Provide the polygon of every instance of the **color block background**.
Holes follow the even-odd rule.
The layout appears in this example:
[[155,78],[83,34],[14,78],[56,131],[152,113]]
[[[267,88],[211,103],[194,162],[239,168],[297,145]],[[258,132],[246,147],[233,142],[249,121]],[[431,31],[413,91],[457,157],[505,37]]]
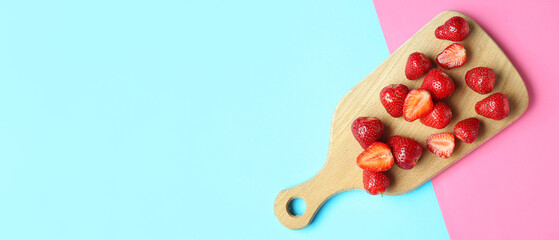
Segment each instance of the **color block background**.
[[[526,238],[555,239],[559,234],[554,226],[558,221],[557,195],[552,191],[556,184],[553,137],[558,131],[553,126],[559,115],[552,101],[558,86],[552,78],[554,48],[548,48],[558,36],[551,24],[559,20],[553,14],[559,8],[552,2],[530,2],[523,5],[488,3],[433,2],[430,6],[411,2],[368,1],[294,1],[272,2],[250,0],[229,2],[207,1],[59,1],[2,1],[0,17],[3,36],[0,40],[0,228],[0,239],[287,239],[376,238],[419,239]],[[327,202],[310,227],[297,231],[287,230],[275,218],[272,207],[277,191],[307,180],[320,169],[326,157],[331,116],[339,99],[410,36],[439,12],[448,9],[461,10],[478,21],[506,51],[526,80],[532,101],[525,116],[502,133],[438,177],[412,193],[396,197],[372,197],[361,191],[345,192]]]
[[417,1],[404,1],[374,0],[375,6],[390,52],[394,50],[439,12],[450,9],[461,11],[476,20],[493,38],[509,57],[525,81],[530,97],[530,103],[525,115],[485,144],[432,180],[433,184],[451,239],[559,239],[559,231],[557,225],[559,221],[559,194],[555,191],[559,178],[555,172],[559,167],[556,154],[556,140],[559,130],[556,125],[559,119],[559,109],[554,99],[559,91],[559,85],[555,79],[555,59],[559,51],[552,47],[559,38],[559,33],[554,25],[559,22],[559,1],[451,1],[433,0],[421,2]]
[[[374,237],[423,238],[427,239],[448,237],[431,184],[401,198],[374,198],[361,191],[349,192],[336,197],[324,206],[314,225],[301,231],[289,231],[279,223],[273,213],[274,198],[280,190],[308,179],[321,168],[327,152],[331,117],[339,99],[389,55],[372,1],[289,1],[279,2],[257,1],[51,1],[12,1],[1,4],[0,15],[3,36],[0,40],[0,110],[3,114],[0,123],[0,239],[247,239],[360,238],[371,235],[372,230],[385,229]],[[415,224],[402,231],[396,231],[398,222]]]

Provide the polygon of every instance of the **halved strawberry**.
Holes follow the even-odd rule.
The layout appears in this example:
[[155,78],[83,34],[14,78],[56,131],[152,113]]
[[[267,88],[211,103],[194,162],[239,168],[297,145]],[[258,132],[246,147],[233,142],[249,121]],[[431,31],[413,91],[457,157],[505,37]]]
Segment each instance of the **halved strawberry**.
[[411,122],[416,120],[426,115],[433,110],[433,102],[430,94],[428,90],[422,89],[414,89],[409,92],[404,102],[403,115],[406,121]]
[[455,144],[455,139],[453,135],[450,133],[444,132],[442,133],[434,134],[428,137],[426,143],[428,150],[440,157],[443,158],[449,158],[452,154],[454,150]]
[[422,123],[426,126],[439,129],[445,128],[449,123],[450,122],[452,117],[452,113],[450,107],[446,104],[443,102],[437,102],[434,106],[433,110],[428,114],[421,118],[420,119],[421,123]]
[[442,51],[441,53],[437,55],[436,60],[436,61],[441,67],[445,69],[449,69],[457,67],[464,65],[467,59],[466,52],[466,50],[462,44],[458,43],[453,43]]
[[375,195],[384,193],[388,188],[390,184],[390,181],[388,177],[385,173],[381,172],[376,172],[368,170],[364,170],[363,173],[363,182],[365,190],[370,194]]
[[360,168],[373,171],[380,172],[386,171],[390,169],[394,163],[394,158],[390,149],[388,145],[384,143],[380,142],[375,142],[362,152],[357,158],[357,164]]
[[432,66],[431,60],[424,54],[419,52],[415,52],[409,55],[405,69],[405,73],[406,77],[410,80],[414,80],[419,78],[428,73]]

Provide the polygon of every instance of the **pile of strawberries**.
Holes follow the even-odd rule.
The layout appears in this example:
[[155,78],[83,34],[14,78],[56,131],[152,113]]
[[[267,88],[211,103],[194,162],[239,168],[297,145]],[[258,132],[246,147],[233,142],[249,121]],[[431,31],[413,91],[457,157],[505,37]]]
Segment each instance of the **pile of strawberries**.
[[[381,103],[392,117],[397,118],[403,116],[406,121],[412,122],[418,119],[425,126],[437,129],[443,129],[450,123],[452,116],[452,109],[442,101],[451,96],[456,88],[454,82],[443,70],[433,68],[431,61],[424,53],[415,52],[409,55],[405,70],[406,79],[414,80],[425,76],[421,88],[410,90],[404,84],[390,85],[381,90],[380,95]],[[385,173],[395,164],[402,169],[413,169],[423,154],[423,146],[414,139],[402,136],[392,136],[385,142],[380,142],[384,129],[384,124],[376,117],[359,117],[352,123],[352,133],[359,143],[365,149],[357,158],[357,165],[364,170],[363,175],[364,188],[371,194],[375,195],[384,193],[390,185],[390,180]],[[480,121],[473,116],[457,123],[454,128],[454,135],[448,132],[434,133],[426,139],[426,146],[429,151],[442,158],[451,158],[455,145],[455,136],[464,142],[471,143],[477,139]],[[496,120],[500,120],[508,116],[509,112],[508,98],[503,93],[495,93],[476,103],[475,110],[479,115]],[[495,71],[486,67],[477,67],[467,71],[465,77],[466,85],[479,94],[487,94],[493,91],[495,83]],[[459,42],[463,40],[469,35],[469,25],[462,17],[454,16],[436,29],[435,34],[436,38]],[[464,65],[467,59],[466,49],[459,43],[453,43],[436,56],[436,62],[442,69],[451,69]]]

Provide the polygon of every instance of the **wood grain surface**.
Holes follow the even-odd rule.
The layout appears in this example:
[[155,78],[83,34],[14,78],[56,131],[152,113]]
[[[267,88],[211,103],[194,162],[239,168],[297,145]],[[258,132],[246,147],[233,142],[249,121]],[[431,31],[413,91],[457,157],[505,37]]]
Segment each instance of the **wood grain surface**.
[[[393,135],[399,135],[414,138],[424,146],[424,152],[417,165],[412,170],[404,170],[395,165],[388,171],[391,184],[385,195],[398,195],[407,193],[417,188],[459,160],[498,133],[521,116],[527,108],[529,99],[525,84],[515,68],[499,47],[476,22],[462,13],[454,11],[445,11],[438,15],[414,35],[372,72],[353,88],[340,101],[333,115],[329,152],[324,166],[313,178],[299,185],[282,191],[278,194],[274,206],[275,215],[283,225],[291,229],[300,229],[309,225],[318,210],[326,200],[338,193],[349,190],[363,189],[362,170],[356,164],[356,158],[363,150],[351,133],[351,125],[354,119],[361,116],[370,116],[379,118],[386,126],[382,141]],[[450,124],[445,129],[436,129],[425,126],[418,120],[410,123],[401,118],[392,118],[381,105],[379,94],[381,89],[391,84],[403,84],[412,90],[420,87],[424,77],[410,81],[405,76],[404,71],[408,56],[414,52],[421,52],[428,56],[436,67],[435,56],[453,42],[435,38],[434,33],[435,29],[453,16],[462,16],[470,25],[470,35],[462,43],[466,48],[468,60],[464,66],[444,71],[454,80],[456,86],[453,95],[443,101],[449,105],[453,114]],[[452,132],[456,123],[468,117],[477,117],[481,123],[478,139],[473,144],[467,144],[457,139],[454,154],[448,159],[442,159],[425,149],[425,141],[430,134],[442,132]],[[502,92],[509,98],[510,116],[500,121],[489,119],[477,114],[474,109],[475,103],[495,92]],[[496,76],[495,88],[491,93],[484,95],[476,93],[465,84],[464,76],[467,71],[478,66],[488,67],[495,70]],[[306,203],[306,210],[302,215],[294,216],[288,210],[289,202],[296,198],[302,198]]]

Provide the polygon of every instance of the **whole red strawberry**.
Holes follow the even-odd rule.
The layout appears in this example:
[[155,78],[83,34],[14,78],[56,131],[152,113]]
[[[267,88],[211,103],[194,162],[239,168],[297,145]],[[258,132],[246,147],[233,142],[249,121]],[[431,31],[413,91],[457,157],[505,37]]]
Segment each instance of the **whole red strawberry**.
[[388,188],[390,184],[390,181],[388,177],[385,173],[381,172],[377,172],[368,170],[364,170],[363,173],[363,182],[365,190],[370,194],[375,195],[384,193]]
[[478,119],[474,118],[469,118],[461,121],[456,124],[454,129],[454,133],[457,138],[467,143],[471,143],[475,141],[477,138],[480,125],[480,121]]
[[360,117],[355,119],[352,125],[352,132],[355,138],[365,150],[368,147],[373,143],[379,140],[382,136],[384,130],[384,126],[382,122],[378,118],[374,117]]
[[455,139],[454,137],[451,133],[445,132],[441,133],[433,134],[432,135],[428,137],[426,141],[427,149],[438,156],[442,158],[449,158],[452,154],[454,150],[455,144]]
[[432,66],[431,60],[425,55],[423,53],[415,52],[411,54],[408,58],[405,70],[405,74],[408,79],[410,80],[414,80],[419,78],[428,73]]
[[466,84],[473,90],[478,93],[482,94],[486,94],[492,91],[494,87],[495,83],[495,72],[491,68],[483,67],[478,67],[470,70],[466,73],[465,78]]
[[453,43],[446,48],[436,57],[436,61],[438,65],[445,69],[449,69],[459,67],[465,64],[467,57],[465,48],[462,44],[458,43]]
[[455,16],[446,21],[443,25],[439,26],[435,31],[435,36],[440,39],[444,39],[453,41],[458,42],[464,40],[469,34],[469,26],[465,19],[459,16]]
[[404,101],[409,91],[409,89],[404,85],[400,84],[396,85],[397,84],[392,84],[382,89],[380,93],[380,99],[382,104],[390,115],[395,118],[403,116],[403,109]]
[[504,94],[500,93],[495,93],[480,101],[476,103],[475,107],[475,111],[479,114],[485,117],[497,120],[503,119],[509,115],[509,102],[507,98]]
[[405,121],[411,122],[416,120],[426,115],[433,110],[433,104],[432,100],[431,95],[428,90],[422,89],[414,89],[409,92],[404,102],[403,114]]
[[403,169],[412,169],[417,163],[422,154],[423,150],[421,144],[413,139],[405,137],[399,136],[393,136],[389,138],[387,142],[393,154],[396,165]]
[[449,124],[452,117],[452,113],[450,107],[446,104],[443,102],[437,102],[434,106],[432,111],[424,117],[420,118],[421,124],[422,122],[425,126],[432,127],[437,129],[441,129],[444,128]]
[[433,100],[441,100],[451,96],[455,89],[455,85],[452,79],[445,73],[439,69],[432,69],[427,75],[424,80],[422,84],[421,88],[426,90],[430,92]]
[[384,143],[380,142],[375,142],[362,152],[357,158],[357,164],[360,168],[378,172],[388,171],[392,166],[394,162],[394,158],[388,145]]

